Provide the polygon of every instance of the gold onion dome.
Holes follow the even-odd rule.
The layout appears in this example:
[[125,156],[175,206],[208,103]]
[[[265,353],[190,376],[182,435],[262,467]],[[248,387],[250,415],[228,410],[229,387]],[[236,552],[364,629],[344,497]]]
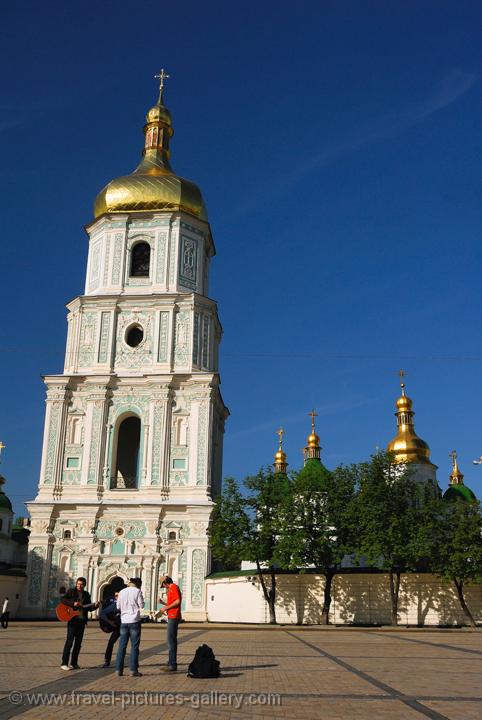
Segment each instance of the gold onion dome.
[[401,386],[401,396],[396,400],[397,433],[396,437],[387,445],[387,451],[394,454],[395,462],[400,463],[431,463],[430,458],[430,449],[427,443],[418,436],[415,431],[413,419],[414,413],[412,409],[413,404],[411,399],[405,395],[405,385],[402,381]]
[[287,456],[283,449],[282,445],[284,432],[282,428],[281,428],[276,432],[279,437],[279,447],[274,457],[274,464],[273,462],[275,472],[280,473],[285,473],[288,465],[286,460]]
[[457,457],[457,452],[454,450],[449,454],[452,459],[452,471],[449,477],[449,485],[456,485],[463,484],[464,474],[460,470],[458,466]]
[[318,447],[320,443],[320,439],[318,435],[317,434],[313,432],[308,437],[307,442],[307,446],[312,448],[314,447]]
[[315,433],[315,417],[318,415],[312,410],[309,414],[311,417],[311,421],[312,425],[311,432],[307,439],[307,445],[304,449],[304,457],[305,461],[312,459],[320,460],[321,453],[320,440],[319,436]]
[[156,104],[148,111],[144,128],[145,141],[142,160],[135,170],[129,175],[117,178],[108,183],[97,196],[94,207],[94,215],[96,219],[107,213],[123,213],[161,211],[183,211],[207,222],[207,214],[200,190],[194,183],[178,176],[172,170],[169,160],[170,156],[169,141],[173,134],[171,115],[163,102],[163,82],[167,76],[162,70],[159,76],[161,80],[159,99]]

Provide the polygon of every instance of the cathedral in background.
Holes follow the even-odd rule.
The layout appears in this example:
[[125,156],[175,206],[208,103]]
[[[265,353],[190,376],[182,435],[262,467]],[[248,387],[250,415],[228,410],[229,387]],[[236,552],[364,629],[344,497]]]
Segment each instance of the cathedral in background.
[[201,193],[195,184],[174,174],[171,168],[169,144],[173,133],[171,117],[163,101],[164,70],[160,72],[160,100],[147,112],[143,157],[132,174],[112,180],[96,197],[93,222],[87,227],[89,246],[85,292],[68,304],[68,329],[64,374],[45,377],[47,401],[41,470],[37,497],[27,505],[31,518],[30,548],[22,615],[30,617],[53,616],[61,586],[70,585],[77,576],[85,576],[91,596],[97,600],[134,575],[142,578],[147,613],[158,610],[159,575],[169,573],[183,590],[183,613],[187,620],[205,619],[204,579],[210,565],[207,531],[215,495],[220,492],[224,425],[228,413],[219,391],[218,348],[222,332],[215,302],[208,297],[209,267],[215,249]]

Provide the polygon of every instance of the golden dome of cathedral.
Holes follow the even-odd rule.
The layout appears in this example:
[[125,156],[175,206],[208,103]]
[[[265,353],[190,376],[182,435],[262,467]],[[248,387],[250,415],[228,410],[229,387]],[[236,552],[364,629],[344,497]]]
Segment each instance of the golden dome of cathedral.
[[282,446],[283,440],[284,430],[281,428],[276,432],[279,437],[279,447],[274,457],[274,469],[275,473],[286,473],[287,467],[287,458],[286,454],[283,450]]
[[405,385],[402,381],[401,386],[402,392],[396,403],[397,412],[395,414],[397,418],[397,434],[393,440],[387,444],[387,451],[393,453],[397,463],[431,463],[430,458],[430,449],[427,443],[416,434],[414,427],[412,406],[413,406],[412,400],[405,395]]
[[136,169],[129,175],[117,178],[108,183],[100,192],[95,200],[94,215],[96,219],[107,213],[127,213],[163,210],[168,211],[184,211],[207,222],[207,214],[200,190],[195,184],[174,174],[169,162],[170,155],[169,142],[173,134],[171,115],[163,103],[163,78],[162,78],[159,98],[156,104],[148,111],[144,128],[145,141],[142,160]]

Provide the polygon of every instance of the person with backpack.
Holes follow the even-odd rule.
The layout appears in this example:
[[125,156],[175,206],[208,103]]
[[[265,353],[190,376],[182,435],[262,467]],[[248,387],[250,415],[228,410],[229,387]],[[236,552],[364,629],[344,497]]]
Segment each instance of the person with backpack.
[[160,668],[166,672],[177,672],[177,641],[178,627],[181,620],[181,610],[182,594],[178,585],[174,583],[171,577],[165,575],[161,581],[161,587],[167,589],[167,597],[165,602],[161,597],[159,600],[165,607],[160,610],[161,614],[167,612],[167,631],[168,653],[168,662],[167,666]]

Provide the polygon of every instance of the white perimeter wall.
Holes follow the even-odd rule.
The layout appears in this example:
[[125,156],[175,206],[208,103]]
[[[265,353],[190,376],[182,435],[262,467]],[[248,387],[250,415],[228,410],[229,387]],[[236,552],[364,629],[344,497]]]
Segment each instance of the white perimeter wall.
[[0,575],[0,615],[5,597],[9,597],[9,603],[10,619],[17,617],[19,608],[26,585],[26,579],[25,577],[9,575]]
[[[333,583],[332,603],[329,621],[336,624],[390,624],[391,617],[388,575],[356,573],[336,576]],[[401,624],[420,625],[438,625],[467,624],[452,587],[431,574],[413,574],[402,576],[400,595],[399,620]],[[249,576],[206,579],[207,618],[210,622],[269,623],[268,606],[264,599],[259,582],[254,574]],[[324,579],[321,575],[278,575],[278,591],[276,609],[278,622],[289,624],[319,624],[321,619]],[[482,584],[467,586],[466,593],[467,603],[477,621],[482,623]]]

